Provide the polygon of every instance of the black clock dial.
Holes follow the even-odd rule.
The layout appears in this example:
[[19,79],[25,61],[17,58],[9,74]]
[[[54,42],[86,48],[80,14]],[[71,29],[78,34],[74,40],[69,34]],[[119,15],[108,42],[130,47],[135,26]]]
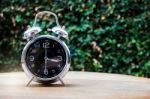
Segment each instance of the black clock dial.
[[26,58],[25,58],[28,69],[30,70],[32,74],[36,75],[37,77],[44,78],[50,78],[56,76],[62,71],[65,66],[66,62],[66,54],[64,49],[62,45],[58,42],[52,39],[46,38],[40,38],[35,41],[29,46],[27,51]]

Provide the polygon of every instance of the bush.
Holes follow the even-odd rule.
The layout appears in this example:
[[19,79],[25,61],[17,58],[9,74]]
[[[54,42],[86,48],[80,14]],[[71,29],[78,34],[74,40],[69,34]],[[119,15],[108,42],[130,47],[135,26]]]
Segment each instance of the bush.
[[26,29],[28,24],[32,25],[35,14],[39,11],[48,10],[57,13],[61,25],[65,25],[70,37],[70,42],[68,42],[69,47],[71,51],[72,59],[71,70],[94,71],[99,72],[121,73],[141,76],[150,77],[150,41],[150,28],[149,30],[150,22],[150,11],[149,13],[150,6],[150,2],[147,0],[87,0],[67,0],[33,0],[35,1],[27,0],[2,0],[0,3],[0,51],[0,59],[1,69],[3,64],[20,64],[20,55],[23,48],[22,43],[22,32]]

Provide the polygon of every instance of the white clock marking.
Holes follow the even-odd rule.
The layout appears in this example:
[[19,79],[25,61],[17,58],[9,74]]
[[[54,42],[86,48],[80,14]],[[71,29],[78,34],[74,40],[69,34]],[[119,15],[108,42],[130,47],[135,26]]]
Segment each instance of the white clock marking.
[[57,67],[62,67],[59,65],[61,64],[57,65]]
[[30,61],[34,61],[34,56],[30,56]]
[[36,66],[34,65],[33,63],[31,66],[32,68]]
[[62,56],[57,56],[58,60],[61,61],[62,61]]
[[43,48],[49,48],[49,42],[47,40],[44,44],[43,42]]
[[48,70],[46,69],[44,69],[44,74],[47,75],[48,75]]
[[40,45],[39,43],[35,43],[34,46],[35,47],[37,48],[41,46]]
[[52,73],[55,73],[55,71],[56,70],[52,69]]

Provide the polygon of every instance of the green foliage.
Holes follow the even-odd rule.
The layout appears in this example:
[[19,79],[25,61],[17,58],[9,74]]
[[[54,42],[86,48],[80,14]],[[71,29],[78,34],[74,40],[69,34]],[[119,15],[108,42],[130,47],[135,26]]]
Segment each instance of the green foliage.
[[[14,63],[20,64],[20,55],[23,47],[22,44],[22,32],[26,29],[28,24],[32,25],[35,14],[39,11],[44,10],[49,10],[56,13],[59,17],[61,25],[65,25],[70,37],[70,42],[68,42],[69,47],[71,51],[72,59],[71,70],[95,71],[97,72],[101,71],[103,72],[120,73],[129,74],[133,75],[140,76],[150,77],[150,38],[150,28],[150,2],[147,0],[42,0],[1,0],[0,3],[0,60],[0,64],[10,64]],[[9,59],[18,60],[16,61],[5,61]],[[42,23],[43,28],[46,23]]]

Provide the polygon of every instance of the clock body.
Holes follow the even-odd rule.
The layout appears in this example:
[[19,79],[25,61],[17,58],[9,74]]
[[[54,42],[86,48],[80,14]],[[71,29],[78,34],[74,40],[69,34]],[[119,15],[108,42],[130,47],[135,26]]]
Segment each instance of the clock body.
[[22,53],[21,60],[22,66],[24,71],[29,78],[33,78],[34,81],[41,83],[52,83],[58,80],[64,76],[68,71],[70,66],[70,53],[68,48],[64,42],[56,37],[49,35],[42,35],[35,38],[28,42],[24,48]]

